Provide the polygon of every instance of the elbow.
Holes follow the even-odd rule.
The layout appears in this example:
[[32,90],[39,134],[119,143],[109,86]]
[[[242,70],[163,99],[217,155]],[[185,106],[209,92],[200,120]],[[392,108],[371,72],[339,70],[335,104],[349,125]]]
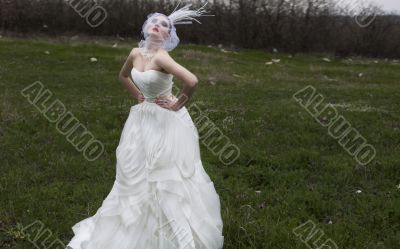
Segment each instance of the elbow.
[[118,79],[120,82],[124,82],[123,81],[126,77],[121,74],[118,75]]
[[189,86],[194,88],[195,87],[197,86],[198,82],[198,80],[196,76],[194,76],[193,79],[191,79],[188,83]]

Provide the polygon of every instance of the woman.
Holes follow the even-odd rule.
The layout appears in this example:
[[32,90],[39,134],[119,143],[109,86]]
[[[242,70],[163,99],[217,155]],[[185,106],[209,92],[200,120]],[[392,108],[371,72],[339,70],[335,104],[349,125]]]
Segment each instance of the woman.
[[[139,43],[139,47],[132,50],[122,68],[119,75],[119,79],[132,95],[140,102],[132,107],[125,123],[116,153],[117,162],[116,179],[112,189],[94,216],[85,219],[73,226],[74,236],[66,248],[81,249],[200,249],[220,249],[223,245],[222,229],[223,225],[220,212],[220,200],[212,182],[203,167],[200,156],[198,132],[184,104],[189,100],[198,82],[197,77],[185,68],[174,61],[168,53],[177,46],[179,42],[174,24],[188,24],[196,17],[204,14],[203,7],[194,11],[188,9],[191,3],[178,10],[174,10],[169,16],[156,12],[149,15],[143,26],[144,39]],[[173,76],[182,80],[184,84],[183,91],[177,98],[172,94]]]

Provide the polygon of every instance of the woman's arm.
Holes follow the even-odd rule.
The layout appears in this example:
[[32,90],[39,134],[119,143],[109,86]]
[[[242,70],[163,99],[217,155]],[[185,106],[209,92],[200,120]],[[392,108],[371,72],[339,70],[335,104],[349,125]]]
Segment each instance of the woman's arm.
[[142,93],[140,91],[135,85],[129,77],[132,69],[133,67],[133,62],[137,53],[137,51],[135,47],[130,53],[119,73],[118,79],[123,85],[139,102],[140,103],[144,101],[144,97]]
[[169,55],[167,51],[163,50],[155,58],[155,62],[166,71],[182,81],[183,81],[184,85],[182,92],[179,97],[177,101],[171,104],[171,103],[164,99],[157,99],[156,103],[165,108],[174,110],[178,110],[187,102],[194,92],[196,88],[198,81],[197,77],[192,73],[184,67],[179,64]]

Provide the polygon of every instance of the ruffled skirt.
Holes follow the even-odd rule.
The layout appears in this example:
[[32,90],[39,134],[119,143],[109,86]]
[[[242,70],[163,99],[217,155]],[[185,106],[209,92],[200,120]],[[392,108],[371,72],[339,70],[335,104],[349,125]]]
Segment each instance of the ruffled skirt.
[[186,108],[182,108],[176,112],[165,109],[151,102],[146,101],[131,107],[128,118],[124,126],[116,153],[117,164],[115,181],[112,189],[94,216],[85,219],[75,224],[72,228],[74,236],[66,248],[81,249],[217,249],[222,248],[224,239],[222,235],[223,225],[220,210],[220,200],[213,183],[205,171],[200,158],[198,132]]

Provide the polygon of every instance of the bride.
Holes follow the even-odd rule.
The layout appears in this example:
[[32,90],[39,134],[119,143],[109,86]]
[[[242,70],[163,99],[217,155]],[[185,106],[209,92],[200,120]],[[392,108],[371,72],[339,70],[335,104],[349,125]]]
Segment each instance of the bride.
[[[222,249],[224,238],[222,234],[223,225],[220,210],[220,200],[213,183],[204,169],[201,161],[197,129],[184,105],[191,96],[198,82],[197,77],[170,57],[168,52],[175,48],[179,42],[174,24],[190,24],[194,17],[204,15],[204,6],[197,10],[189,10],[191,3],[180,9],[173,11],[169,16],[156,12],[148,15],[142,30],[145,39],[140,41],[139,46],[131,51],[120,72],[119,79],[131,94],[138,99],[138,104],[131,107],[129,115],[124,125],[119,144],[116,150],[116,179],[110,192],[94,215],[75,224],[72,228],[74,236],[67,246],[68,249],[204,249]],[[173,76],[182,80],[184,84],[182,92],[177,98],[172,94]]]

